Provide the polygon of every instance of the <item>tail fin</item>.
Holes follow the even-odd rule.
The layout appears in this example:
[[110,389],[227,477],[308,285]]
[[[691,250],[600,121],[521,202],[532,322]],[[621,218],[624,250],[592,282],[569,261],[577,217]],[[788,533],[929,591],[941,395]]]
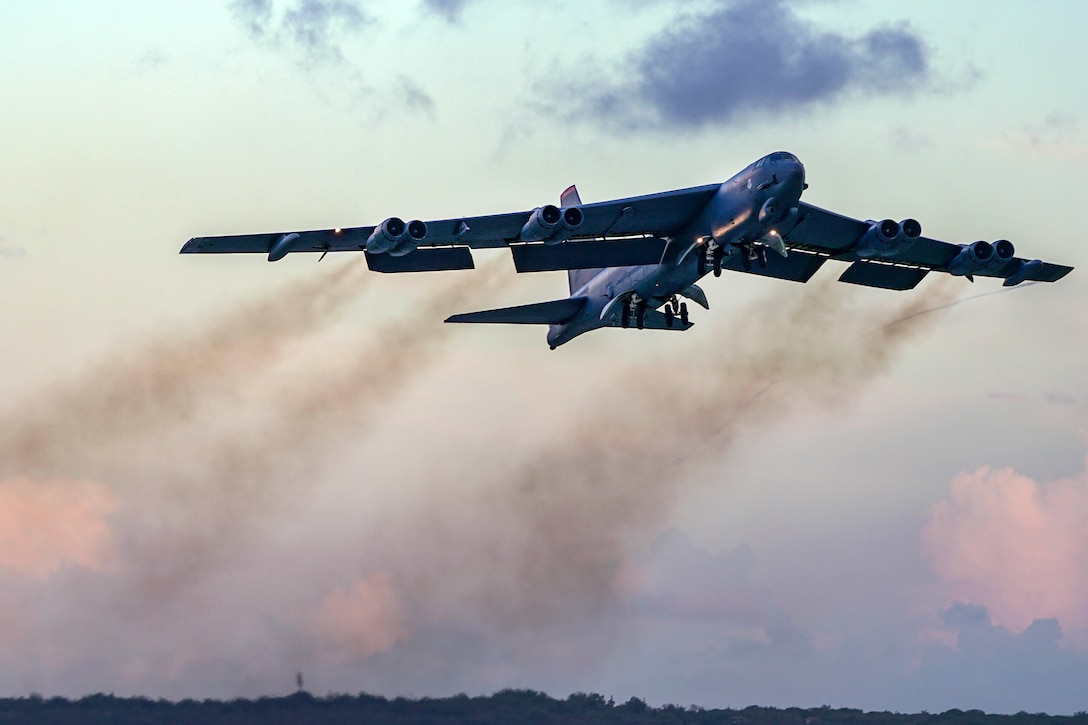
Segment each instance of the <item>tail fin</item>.
[[[587,283],[591,279],[601,271],[601,268],[593,269],[574,269],[568,270],[568,281],[570,294],[573,295]],[[572,206],[581,206],[582,204],[579,193],[575,185],[571,185],[560,195],[560,205],[565,208]]]

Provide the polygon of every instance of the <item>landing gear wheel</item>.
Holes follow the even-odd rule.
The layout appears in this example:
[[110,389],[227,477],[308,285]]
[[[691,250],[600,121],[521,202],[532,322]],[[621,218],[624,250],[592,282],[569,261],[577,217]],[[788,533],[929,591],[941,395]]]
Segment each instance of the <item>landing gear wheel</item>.
[[720,277],[722,272],[722,263],[724,254],[724,250],[719,247],[713,251],[713,273],[715,277]]
[[682,302],[680,305],[679,311],[681,324],[685,327],[687,327],[689,323],[688,310],[686,303]]
[[698,275],[700,278],[706,274],[708,265],[707,257],[711,253],[708,252],[697,254],[697,267]]
[[767,257],[767,247],[759,247],[755,250],[757,257],[757,261],[761,269],[766,269],[768,264]]
[[621,310],[621,327],[625,329],[630,328],[630,305],[624,304]]
[[637,329],[643,330],[645,326],[645,317],[647,306],[646,302],[641,301],[637,304],[636,315],[636,321]]
[[668,303],[665,307],[664,315],[665,317],[665,324],[667,328],[672,328],[674,325],[675,316],[674,309],[672,303]]

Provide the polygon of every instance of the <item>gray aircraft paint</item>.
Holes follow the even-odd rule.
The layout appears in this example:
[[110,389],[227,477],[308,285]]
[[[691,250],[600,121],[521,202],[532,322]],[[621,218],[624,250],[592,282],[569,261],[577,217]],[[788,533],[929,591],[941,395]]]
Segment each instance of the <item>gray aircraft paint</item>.
[[[700,268],[699,259],[710,239],[722,248],[723,255],[744,254],[743,246],[764,238],[797,204],[804,186],[804,167],[796,158],[784,152],[776,152],[752,164],[722,184],[704,208],[688,226],[668,239],[666,258],[661,264],[632,267],[605,268],[570,296],[587,298],[587,303],[575,317],[563,323],[550,325],[547,340],[552,349],[592,330],[614,325],[621,312],[617,305],[604,320],[601,315],[610,300],[617,297],[643,299],[650,309],[658,309],[692,286],[713,267],[705,264]],[[777,202],[777,213],[759,220],[759,213],[764,204],[773,197]]]
[[569,298],[454,315],[446,323],[549,324],[547,340],[552,349],[594,329],[611,326],[683,331],[692,327],[683,297],[708,308],[705,295],[694,284],[709,271],[735,270],[806,283],[828,259],[849,265],[839,277],[839,282],[900,291],[912,289],[932,271],[973,279],[977,276],[1001,278],[1006,287],[1029,281],[1057,281],[1073,268],[1015,256],[1014,244],[1006,240],[953,244],[921,236],[921,225],[915,220],[857,220],[805,203],[799,198],[806,187],[804,167],[794,154],[779,150],[760,159],[722,183],[583,205],[575,186],[562,193],[559,207],[548,205],[527,211],[430,221],[390,218],[375,226],[190,238],[181,253],[261,253],[273,262],[295,252],[364,252],[370,270],[385,273],[474,269],[471,249],[509,248],[518,272],[568,270]]

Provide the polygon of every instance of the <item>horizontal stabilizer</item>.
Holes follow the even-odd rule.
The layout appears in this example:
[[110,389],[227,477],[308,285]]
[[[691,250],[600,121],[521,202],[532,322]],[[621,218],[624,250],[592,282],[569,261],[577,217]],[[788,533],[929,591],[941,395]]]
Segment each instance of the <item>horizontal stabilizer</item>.
[[[647,309],[645,313],[644,324],[644,329],[657,330],[663,330],[684,331],[692,327],[693,323],[689,321],[685,324],[678,317],[674,317],[671,326],[669,325],[665,314],[658,310]],[[622,327],[622,322],[619,314],[615,314],[607,324],[611,327]],[[637,329],[636,323],[633,315],[629,321],[630,329]]]
[[647,265],[660,263],[667,242],[657,238],[633,238],[629,239],[606,241],[570,241],[554,245],[542,244],[512,245],[511,250],[518,273]]
[[928,269],[898,266],[861,261],[857,261],[847,268],[838,280],[846,283],[893,290],[907,290],[915,288],[928,273]]
[[369,269],[376,272],[386,273],[439,271],[473,269],[474,265],[470,250],[464,247],[444,247],[440,248],[421,248],[402,256],[393,256],[387,253],[372,254],[368,252],[364,252]]
[[586,297],[573,297],[558,300],[535,303],[519,306],[453,315],[444,321],[450,323],[485,323],[508,324],[561,324],[568,321],[581,311],[586,302]]
[[828,258],[823,256],[794,250],[790,250],[789,256],[784,258],[777,255],[767,255],[766,262],[766,267],[761,267],[757,261],[752,261],[749,269],[744,269],[742,255],[737,253],[723,262],[723,267],[744,272],[798,282],[807,282]]

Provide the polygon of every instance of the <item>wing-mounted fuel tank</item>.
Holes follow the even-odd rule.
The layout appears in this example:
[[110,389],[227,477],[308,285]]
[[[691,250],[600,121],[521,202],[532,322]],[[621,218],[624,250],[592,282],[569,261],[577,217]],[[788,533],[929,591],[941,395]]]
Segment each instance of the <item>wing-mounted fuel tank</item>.
[[906,219],[898,223],[889,218],[879,222],[872,221],[868,230],[859,241],[855,250],[859,258],[880,258],[897,256],[907,250],[921,234],[921,226],[915,219]]
[[1000,240],[991,244],[985,241],[977,241],[969,245],[961,245],[961,252],[950,262],[948,270],[950,274],[972,278],[974,274],[983,274],[996,272],[1009,263],[1015,257],[1015,249],[1013,244],[1006,240]]
[[427,235],[427,227],[424,222],[417,220],[406,223],[398,217],[390,217],[376,227],[366,242],[366,250],[373,254],[389,252],[392,256],[402,256],[412,252]]
[[549,204],[534,210],[520,232],[519,237],[522,241],[531,242],[543,241],[547,244],[556,244],[568,239],[576,233],[583,220],[583,213],[579,207],[573,206],[561,209],[553,204]]

